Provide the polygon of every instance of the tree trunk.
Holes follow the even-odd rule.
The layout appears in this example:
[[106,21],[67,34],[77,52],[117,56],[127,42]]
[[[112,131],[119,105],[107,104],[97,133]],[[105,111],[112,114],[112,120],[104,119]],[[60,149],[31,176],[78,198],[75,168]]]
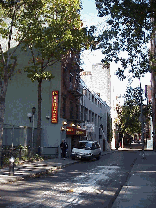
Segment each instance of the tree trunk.
[[8,83],[8,79],[6,78],[5,78],[3,83],[1,79],[0,80],[0,94],[1,92],[0,97],[0,166],[2,166],[3,159],[2,156],[2,152],[3,136],[4,121],[5,111],[5,98],[7,90]]
[[41,94],[42,86],[41,88],[42,82],[42,80],[39,80],[38,83],[38,113],[37,128],[37,140],[36,149],[38,152],[38,148],[41,147],[41,108],[42,98]]

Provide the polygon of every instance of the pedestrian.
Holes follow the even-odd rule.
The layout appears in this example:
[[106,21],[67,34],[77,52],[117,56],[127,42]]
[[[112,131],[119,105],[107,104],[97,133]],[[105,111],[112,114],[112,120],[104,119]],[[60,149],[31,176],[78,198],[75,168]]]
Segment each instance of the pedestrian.
[[61,152],[62,150],[61,157],[65,159],[66,157],[66,152],[68,148],[68,145],[65,140],[62,140],[61,145],[60,143]]

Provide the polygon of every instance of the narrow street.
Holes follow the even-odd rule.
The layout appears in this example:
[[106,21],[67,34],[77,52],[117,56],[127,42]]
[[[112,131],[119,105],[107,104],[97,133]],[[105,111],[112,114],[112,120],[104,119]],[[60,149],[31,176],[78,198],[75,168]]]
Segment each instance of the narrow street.
[[68,208],[73,207],[97,207],[95,208],[111,207],[122,187],[125,183],[133,165],[133,164],[139,155],[137,151],[133,151],[123,152],[118,151],[113,153],[102,156],[100,160],[90,161],[85,161],[72,165],[60,170],[53,175],[45,177],[34,179],[27,181],[22,181],[14,183],[7,185],[2,185],[0,191],[0,207],[8,207],[12,208],[25,207],[50,207],[59,208],[64,207]]

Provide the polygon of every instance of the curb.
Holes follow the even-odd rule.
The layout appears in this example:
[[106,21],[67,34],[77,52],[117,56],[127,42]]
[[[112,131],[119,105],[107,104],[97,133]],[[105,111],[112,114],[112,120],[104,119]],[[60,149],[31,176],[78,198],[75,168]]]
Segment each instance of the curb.
[[[49,167],[45,167],[45,169],[39,170],[41,171],[36,171],[36,173],[33,173],[35,172],[28,174],[30,175],[16,176],[10,176],[10,177],[9,179],[9,175],[5,182],[0,182],[0,184],[7,184],[19,181],[27,180],[35,178],[38,178],[42,176],[47,175],[54,174],[58,170],[71,165],[77,163],[79,163],[79,161],[73,161],[73,162],[65,164],[66,165],[52,166],[48,168]],[[42,167],[44,168],[44,166]]]
[[[1,184],[7,184],[19,181],[22,181],[31,179],[36,178],[40,178],[42,176],[49,175],[53,174],[52,175],[60,169],[64,168],[76,163],[80,163],[82,161],[80,160],[75,160],[66,164],[59,165],[53,166],[48,167],[47,165],[42,165],[43,169],[39,170],[41,171],[37,171],[34,173],[32,169],[31,171],[33,172],[28,175],[18,176],[8,176],[7,180],[6,178],[5,180],[7,181],[1,182],[0,183]],[[112,151],[104,153],[100,156],[102,156],[113,153],[115,151]],[[17,167],[17,170],[21,168],[19,167]]]

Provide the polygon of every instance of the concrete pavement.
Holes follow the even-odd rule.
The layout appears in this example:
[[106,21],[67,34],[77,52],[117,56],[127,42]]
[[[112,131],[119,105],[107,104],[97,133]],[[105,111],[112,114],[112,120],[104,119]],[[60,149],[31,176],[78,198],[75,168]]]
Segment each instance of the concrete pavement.
[[[25,180],[29,178],[33,178],[38,177],[41,175],[43,175],[53,173],[59,169],[75,163],[77,163],[80,161],[76,160],[72,160],[71,158],[67,158],[64,160],[65,159],[53,158],[55,159],[50,159],[40,162],[24,163],[26,164],[16,166],[14,169],[14,174],[13,176],[9,176],[9,167],[4,168],[0,169],[0,184],[6,184],[11,182],[15,182],[21,180]],[[110,152],[102,152],[102,156],[104,156],[106,154],[114,152],[112,151]]]
[[[130,173],[126,183],[124,185],[117,196],[112,206],[112,208],[150,208],[155,208],[156,196],[156,152],[152,151],[145,151],[145,159],[142,158],[142,151],[139,151],[139,154],[135,163]],[[15,168],[15,172],[14,176],[9,176],[9,168],[0,169],[0,184],[4,184],[20,180],[24,180],[28,178],[38,177],[42,174],[53,173],[59,169],[80,161],[72,160],[68,158],[64,160],[56,158],[55,159],[47,160],[40,162],[26,164],[16,167]],[[113,151],[109,152],[103,152],[103,155],[115,152]],[[131,148],[130,151],[134,151]]]
[[139,156],[137,159],[134,165],[126,183],[122,188],[119,194],[113,204],[112,208],[155,208],[156,206],[156,152],[152,151],[145,151],[145,159],[142,158],[142,153],[141,150]]

